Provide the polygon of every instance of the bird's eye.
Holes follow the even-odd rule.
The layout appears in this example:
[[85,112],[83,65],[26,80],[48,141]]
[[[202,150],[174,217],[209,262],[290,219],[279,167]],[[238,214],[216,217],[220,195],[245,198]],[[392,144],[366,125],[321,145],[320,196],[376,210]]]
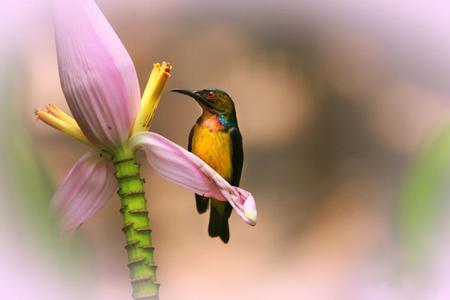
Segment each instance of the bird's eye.
[[213,91],[209,91],[207,95],[208,98],[213,98],[215,95]]

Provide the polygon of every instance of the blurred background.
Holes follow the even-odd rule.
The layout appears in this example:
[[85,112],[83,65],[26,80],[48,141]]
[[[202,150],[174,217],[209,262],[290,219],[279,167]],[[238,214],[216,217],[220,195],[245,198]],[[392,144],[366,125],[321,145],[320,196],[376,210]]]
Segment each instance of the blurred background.
[[[241,185],[256,197],[259,215],[257,227],[249,227],[233,214],[230,224],[231,239],[227,246],[207,235],[208,216],[198,215],[190,192],[163,179],[143,163],[143,171],[149,203],[161,299],[223,300],[228,299],[306,299],[311,300],[450,299],[449,219],[450,129],[450,3],[437,0],[359,1],[353,0],[212,1],[196,0],[137,1],[97,0],[98,4],[118,34],[134,61],[143,90],[154,62],[168,60],[175,66],[151,128],[185,147],[190,129],[200,113],[200,108],[191,99],[168,92],[173,88],[194,88],[217,87],[228,91],[235,101],[240,127],[244,138],[245,160]],[[49,213],[48,204],[54,188],[87,149],[84,145],[34,120],[32,112],[48,103],[54,103],[68,111],[59,83],[50,9],[46,1],[19,1],[1,0],[0,21],[0,261],[0,299],[131,299],[118,199],[116,195],[100,212],[82,226],[75,236],[67,236],[58,232],[54,217]]]

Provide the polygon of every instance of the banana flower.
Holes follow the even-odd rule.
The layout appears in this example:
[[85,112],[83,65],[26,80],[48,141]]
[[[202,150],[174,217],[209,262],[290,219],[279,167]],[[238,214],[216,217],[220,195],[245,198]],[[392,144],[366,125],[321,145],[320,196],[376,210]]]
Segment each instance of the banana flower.
[[72,232],[101,208],[117,190],[121,201],[129,269],[135,299],[158,299],[159,286],[156,282],[156,267],[153,262],[153,250],[143,183],[134,154],[139,148],[145,151],[147,162],[162,176],[193,191],[198,194],[229,202],[240,217],[248,224],[256,225],[256,208],[254,199],[249,192],[231,185],[201,159],[160,135],[148,131],[166,81],[170,76],[172,67],[169,63],[155,64],[141,99],[137,75],[131,58],[116,34],[93,0],[59,0],[54,2],[54,12],[55,34],[58,64],[61,87],[73,117],[53,105],[47,105],[47,109],[35,111],[38,119],[87,145],[90,149],[74,165],[57,189],[52,200],[52,205],[59,214],[64,228]]

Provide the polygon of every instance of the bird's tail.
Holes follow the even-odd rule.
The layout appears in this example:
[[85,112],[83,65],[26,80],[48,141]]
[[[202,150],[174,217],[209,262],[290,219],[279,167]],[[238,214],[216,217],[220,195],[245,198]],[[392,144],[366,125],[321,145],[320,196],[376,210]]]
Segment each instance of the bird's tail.
[[232,209],[231,205],[229,203],[212,199],[211,198],[210,213],[210,217],[209,221],[208,232],[211,237],[215,237],[219,236],[224,243],[228,242],[230,237],[229,230],[228,220],[230,216]]

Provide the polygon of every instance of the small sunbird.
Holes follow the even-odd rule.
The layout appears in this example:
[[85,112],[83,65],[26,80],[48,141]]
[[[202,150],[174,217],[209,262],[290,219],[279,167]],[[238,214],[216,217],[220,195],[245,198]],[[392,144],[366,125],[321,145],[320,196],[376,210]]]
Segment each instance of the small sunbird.
[[[239,186],[243,164],[243,152],[242,137],[238,127],[235,108],[233,101],[225,91],[217,89],[205,89],[196,91],[181,89],[174,89],[173,92],[181,93],[189,96],[196,100],[203,110],[202,114],[190,131],[188,145],[188,150],[196,155],[209,165],[231,184],[235,186]],[[221,240],[226,244],[230,239],[228,221],[233,207],[227,202],[215,200],[214,198],[209,198],[196,194],[195,197],[197,210],[200,214],[207,212],[210,200],[210,216],[208,230],[209,236],[214,237],[219,236]]]

